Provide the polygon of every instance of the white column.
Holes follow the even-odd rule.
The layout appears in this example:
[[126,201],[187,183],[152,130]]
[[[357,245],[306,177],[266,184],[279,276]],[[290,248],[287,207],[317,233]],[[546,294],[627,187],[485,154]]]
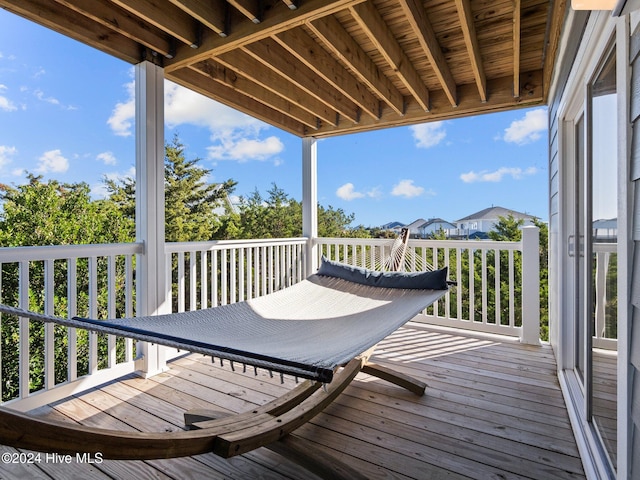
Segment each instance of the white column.
[[302,196],[303,237],[308,238],[306,250],[306,276],[315,273],[318,267],[317,248],[315,241],[318,235],[318,225],[317,206],[318,202],[317,189],[317,140],[314,138],[302,138],[302,178],[303,176]]
[[539,231],[538,227],[532,226],[522,227],[522,328],[520,338],[521,343],[536,345],[540,343],[540,275],[539,252]]
[[[136,66],[136,207],[136,241],[144,243],[144,253],[137,258],[136,299],[136,312],[138,316],[156,315],[170,312],[168,301],[166,282],[164,187],[164,73],[163,69],[149,62],[145,61]],[[143,359],[140,365],[143,374],[150,376],[166,369],[162,348],[142,342],[138,342],[138,353]]]

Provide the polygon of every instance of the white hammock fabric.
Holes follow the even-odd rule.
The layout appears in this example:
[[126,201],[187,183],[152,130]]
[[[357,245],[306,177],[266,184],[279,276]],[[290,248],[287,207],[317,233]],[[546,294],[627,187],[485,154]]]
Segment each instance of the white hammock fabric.
[[50,316],[1,305],[0,312],[97,332],[116,335],[178,348],[299,377],[330,383],[335,368],[347,362],[376,344],[444,295],[448,290],[431,290],[378,288],[328,276],[312,275],[305,280],[283,290],[261,297],[238,303],[200,310],[166,315],[107,320],[69,319]]

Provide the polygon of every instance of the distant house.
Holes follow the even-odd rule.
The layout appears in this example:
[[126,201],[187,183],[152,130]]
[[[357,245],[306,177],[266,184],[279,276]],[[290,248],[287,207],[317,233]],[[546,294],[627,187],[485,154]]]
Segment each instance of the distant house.
[[404,227],[409,229],[410,238],[422,238],[421,236],[421,232],[420,227],[426,223],[427,222],[424,218],[420,218]]
[[394,221],[395,222],[390,222],[379,227],[382,230],[386,230],[391,231],[399,235],[402,228],[406,225],[400,222]]
[[523,226],[533,225],[533,221],[536,217],[528,214],[505,208],[492,206],[472,214],[456,221],[457,229],[455,236],[462,237],[469,237],[484,238],[480,233],[485,234],[493,229],[495,225],[499,222],[500,217],[504,217],[513,216],[514,218],[524,220]]
[[425,222],[425,223],[418,227],[419,234],[420,238],[428,238],[437,233],[443,231],[446,237],[450,237],[451,233],[457,231],[457,226],[451,223],[440,218],[431,218]]

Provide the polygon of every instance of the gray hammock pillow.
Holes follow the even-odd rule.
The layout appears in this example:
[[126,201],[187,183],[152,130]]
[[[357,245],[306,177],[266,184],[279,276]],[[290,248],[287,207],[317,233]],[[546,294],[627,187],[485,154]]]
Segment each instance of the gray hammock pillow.
[[423,272],[385,272],[370,270],[365,268],[348,265],[329,260],[323,256],[317,275],[329,276],[339,278],[360,284],[384,288],[413,289],[425,289],[444,290],[448,288],[447,281],[447,267],[439,270]]

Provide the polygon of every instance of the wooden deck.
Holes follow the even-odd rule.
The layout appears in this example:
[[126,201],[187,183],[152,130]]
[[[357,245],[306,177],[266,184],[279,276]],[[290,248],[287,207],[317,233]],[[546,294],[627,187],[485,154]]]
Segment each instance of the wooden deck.
[[[340,460],[371,478],[398,479],[437,479],[446,478],[509,479],[522,478],[545,479],[585,478],[555,372],[555,361],[551,348],[524,346],[510,339],[474,335],[411,323],[381,343],[373,360],[424,380],[428,385],[425,396],[420,397],[362,373],[329,408],[295,432],[318,450]],[[182,428],[184,410],[205,407],[238,412],[266,402],[295,385],[294,381],[285,379],[285,384],[263,372],[258,374],[234,372],[198,355],[190,355],[173,361],[169,372],[147,379],[128,377],[54,405],[43,407],[32,413],[105,428],[171,431]],[[290,460],[263,448],[227,461],[211,454],[179,459],[131,462],[75,458],[68,464],[45,453],[34,464],[0,462],[0,478],[108,479],[197,479],[208,478],[311,479],[316,478]],[[17,453],[14,449],[0,447],[3,453]]]

